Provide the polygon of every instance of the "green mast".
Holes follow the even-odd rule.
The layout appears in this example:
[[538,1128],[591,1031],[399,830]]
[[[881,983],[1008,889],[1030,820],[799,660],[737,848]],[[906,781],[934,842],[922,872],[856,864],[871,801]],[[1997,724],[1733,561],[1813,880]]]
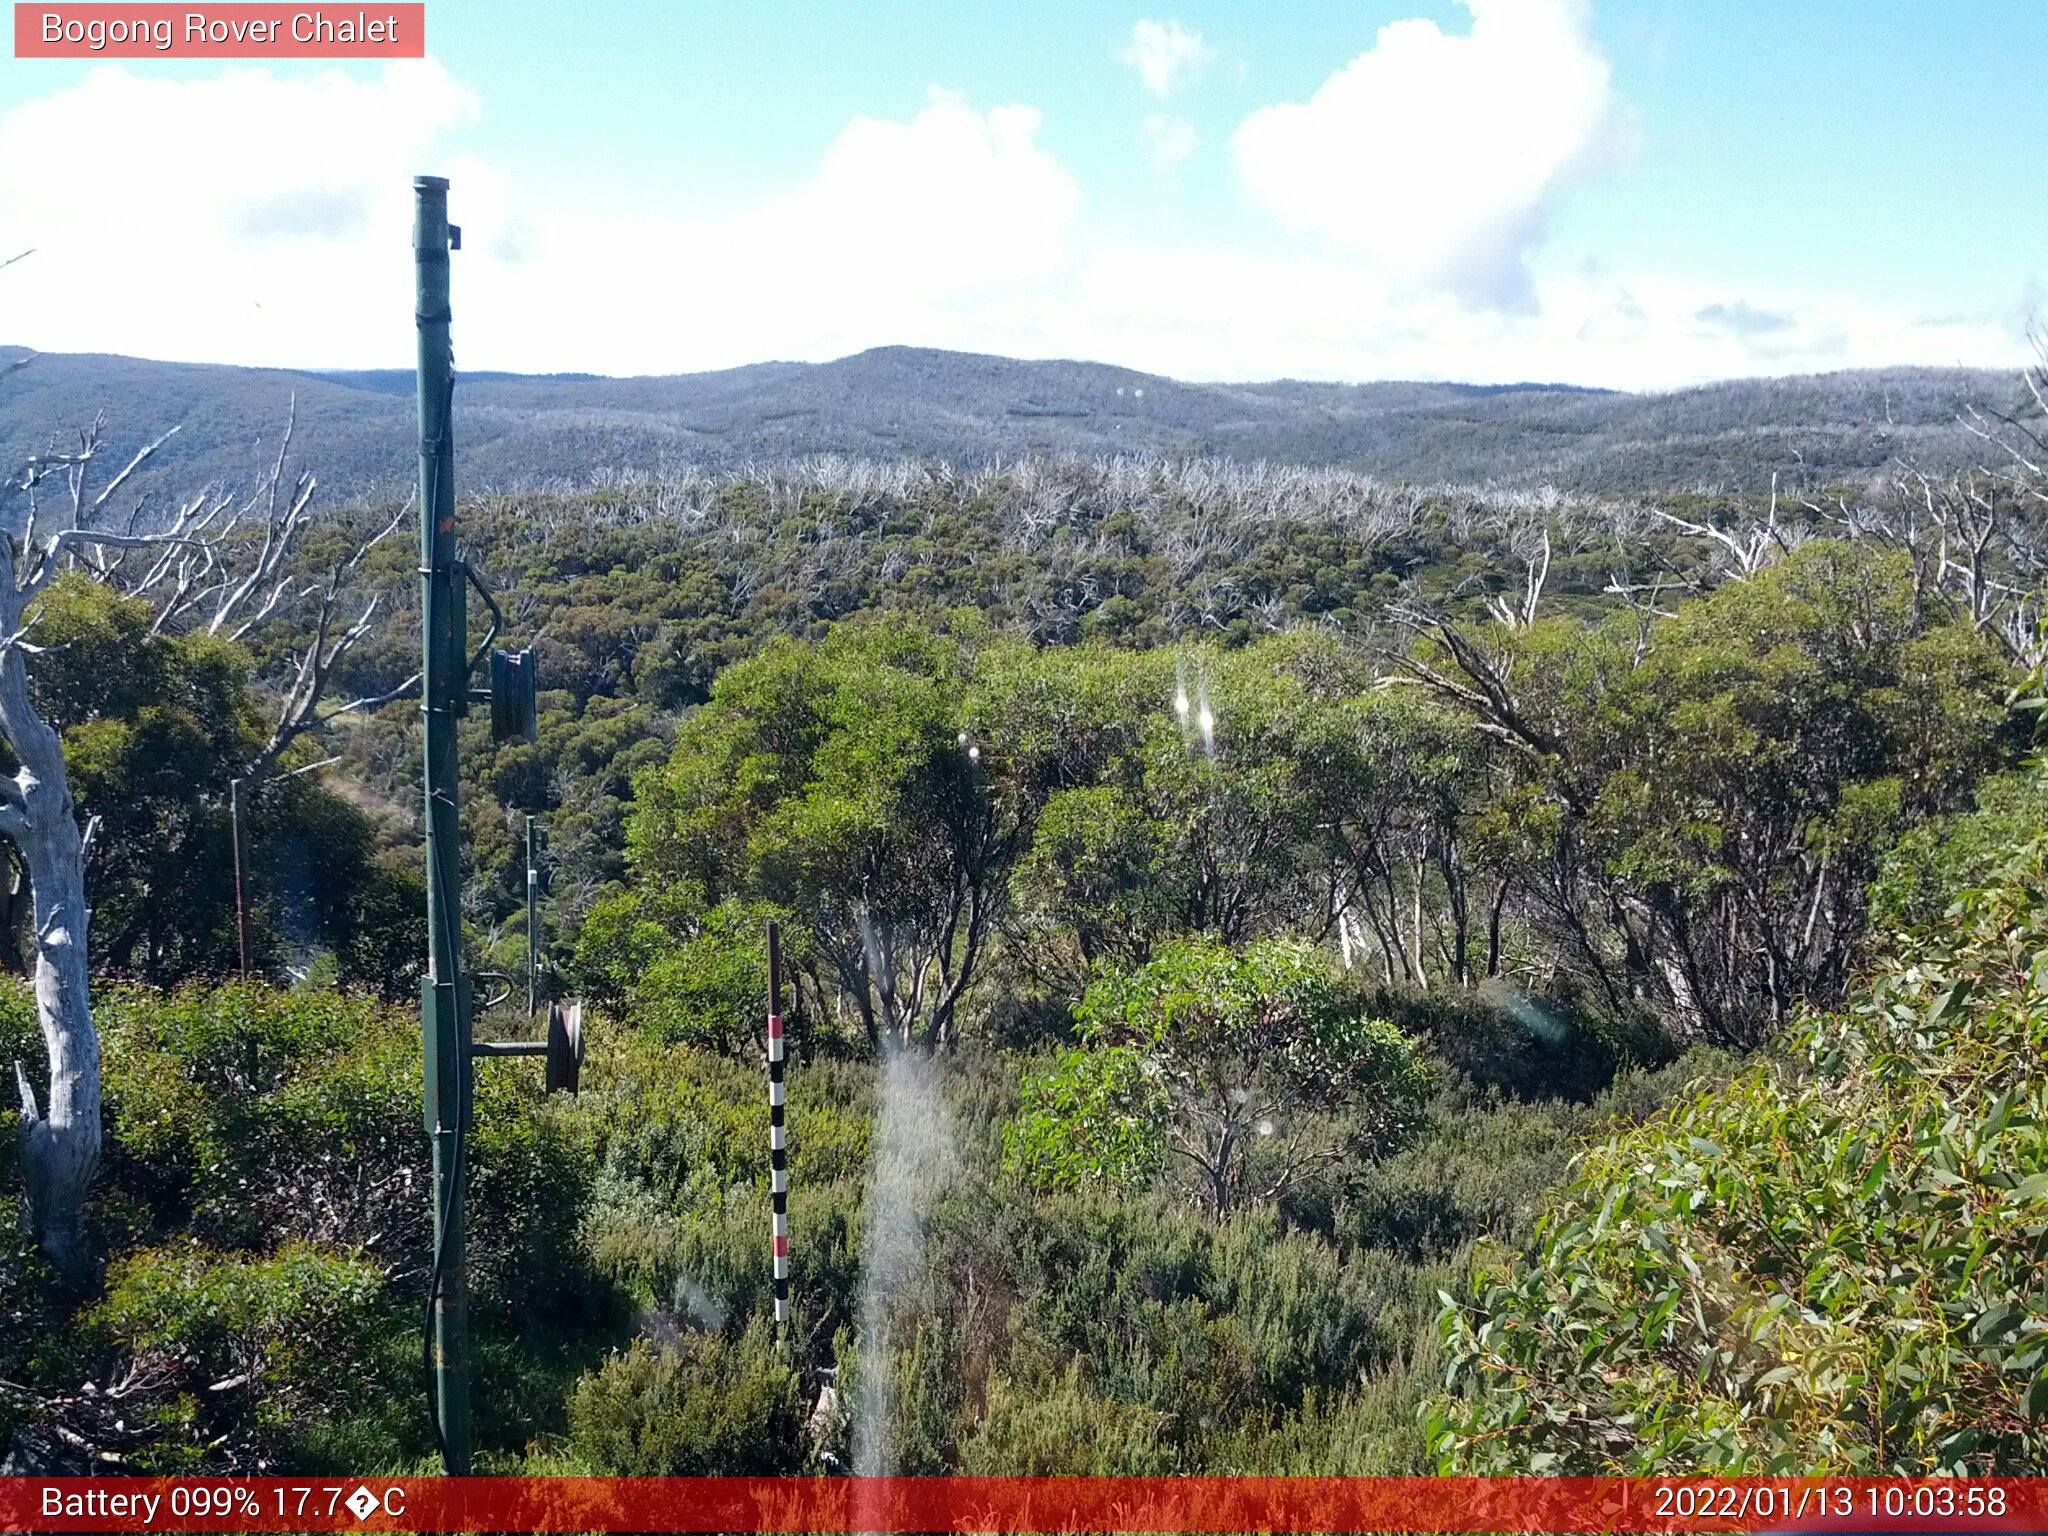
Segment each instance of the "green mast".
[[[577,1091],[583,1052],[580,1003],[552,1008],[544,1039],[474,1041],[471,980],[462,970],[461,855],[456,731],[472,700],[489,701],[493,739],[535,741],[537,734],[537,668],[533,652],[494,649],[506,621],[483,579],[456,555],[448,253],[460,249],[460,230],[447,222],[447,180],[423,175],[414,180],[422,590],[425,829],[427,880],[428,971],[423,983],[424,1125],[432,1143],[433,1237],[425,1333],[430,1407],[446,1473],[459,1476],[471,1471],[464,1216],[474,1057],[545,1057],[547,1091]],[[473,654],[468,645],[467,593],[473,588],[490,615],[489,631]],[[470,678],[488,653],[490,685],[472,688]],[[488,1008],[511,993],[511,978],[486,972],[506,989]]]
[[459,231],[448,224],[446,179],[416,177],[415,253],[422,588],[425,827],[427,876],[428,974],[423,986],[422,1015],[426,1081],[424,1120],[433,1145],[434,1254],[430,1277],[432,1404],[445,1470],[450,1476],[469,1473],[471,1450],[464,1238],[465,1146],[471,1111],[469,987],[461,972],[460,841],[457,773],[457,724],[468,699],[464,572],[457,559],[451,421],[453,378],[450,332],[450,249],[459,247]]

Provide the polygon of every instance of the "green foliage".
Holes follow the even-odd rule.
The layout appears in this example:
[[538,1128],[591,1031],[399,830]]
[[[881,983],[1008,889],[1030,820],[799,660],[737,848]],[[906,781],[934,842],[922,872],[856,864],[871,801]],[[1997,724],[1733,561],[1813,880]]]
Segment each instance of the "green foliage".
[[667,884],[787,910],[808,928],[806,949],[860,1012],[870,1038],[916,1039],[929,1047],[952,1037],[959,1001],[991,936],[992,902],[1015,835],[1015,820],[999,793],[991,792],[962,740],[964,683],[973,655],[970,642],[897,623],[839,627],[814,649],[781,642],[719,674],[710,702],[684,722],[668,767],[645,780],[628,837],[642,884]]
[[[628,1016],[656,1038],[669,1043],[693,1044],[737,1058],[757,1059],[765,1047],[764,1020],[769,992],[765,934],[768,920],[785,916],[779,909],[728,898],[691,923],[688,937],[660,948],[628,986],[625,999]],[[806,933],[798,930],[784,952],[785,964],[800,971],[807,953]],[[791,1032],[792,1045],[802,1034]]]
[[1426,1045],[1428,1053],[1474,1084],[1525,1100],[1591,1100],[1627,1068],[1660,1065],[1670,1057],[1670,1042],[1651,1018],[1610,1017],[1597,1006],[1554,985],[1546,997],[1494,980],[1470,988],[1389,986],[1361,966],[1340,976],[1338,986],[1347,1005],[1370,1017],[1384,1018]]
[[2007,1473],[2039,1467],[2048,1455],[2048,1246],[2048,1076],[2041,1071],[2048,1030],[2048,843],[2033,842],[2002,870],[1997,886],[1962,897],[1946,922],[1876,974],[1843,1011],[1806,1017],[1789,1052],[1587,1158],[1568,1204],[1546,1223],[1533,1262],[1494,1263],[1443,1320],[1457,1397],[1435,1410],[1430,1435],[1444,1468],[1573,1472]]
[[[1085,1045],[1031,1085],[1025,1113],[1008,1134],[1013,1166],[1052,1186],[1110,1174],[1114,1167],[1156,1167],[1170,1153],[1193,1166],[1201,1196],[1218,1217],[1248,1199],[1275,1199],[1339,1157],[1383,1151],[1411,1127],[1428,1078],[1409,1041],[1393,1028],[1343,1007],[1324,960],[1307,944],[1273,940],[1239,952],[1210,941],[1171,941],[1136,971],[1103,970],[1075,1010]],[[1079,1139],[1062,1150],[1054,1110],[1086,1122]],[[1102,1049],[1114,1053],[1105,1063],[1084,1059]]]
[[[0,1070],[11,1076],[17,1063],[27,1072],[39,1103],[44,1102],[47,1083],[46,1067],[32,990],[25,987],[0,984]],[[17,1175],[15,1160],[18,1154],[18,1096],[0,1094],[0,1188],[7,1187]]]
[[83,810],[102,819],[88,881],[94,912],[95,959],[106,967],[158,977],[220,967],[233,950],[232,874],[224,811],[227,782],[260,744],[248,684],[248,658],[236,647],[203,635],[179,640],[152,633],[153,610],[81,575],[60,579],[39,600],[32,618],[43,653],[30,671],[32,700],[62,735],[73,794]]
[[613,890],[592,904],[578,933],[570,977],[579,994],[591,1003],[611,1008],[623,1008],[636,982],[676,943],[671,924],[686,921],[701,905],[693,900],[651,890]]
[[[420,1310],[430,1234],[417,1015],[328,989],[279,990],[256,984],[163,993],[131,984],[98,999],[108,1120],[98,1224],[112,1254],[104,1309],[76,1318],[47,1283],[0,1252],[0,1305],[40,1326],[40,1342],[5,1359],[4,1377],[77,1406],[80,1380],[135,1380],[119,1411],[79,1421],[72,1431],[164,1468],[403,1465],[429,1449],[418,1403]],[[591,1337],[607,1338],[617,1322],[613,1292],[592,1273],[578,1236],[594,1173],[588,1131],[516,1067],[479,1072],[476,1127],[470,1141],[470,1271],[479,1421],[487,1450],[561,1427],[565,1385],[582,1367]],[[28,1017],[27,989],[16,982],[0,989],[0,1022]],[[84,1409],[63,1406],[31,1412],[32,1427]]]
[[1035,1188],[1060,1191],[1096,1181],[1128,1189],[1139,1189],[1157,1176],[1164,1166],[1164,1123],[1170,1107],[1164,1084],[1148,1052],[1133,1046],[1063,1052],[1049,1068],[1025,1078],[1018,1115],[1004,1131],[1005,1163]]
[[[625,1045],[594,1066],[587,1104],[605,1104],[603,1154],[606,1164],[674,1200],[680,1209],[720,1205],[735,1187],[766,1191],[769,1118],[766,1075],[758,1063],[741,1064],[697,1049],[642,1040]],[[819,1063],[793,1075],[790,1092],[790,1158],[793,1177],[806,1183],[860,1175],[869,1149],[865,1084],[855,1090],[849,1070]]]
[[[72,792],[83,813],[99,821],[86,877],[94,914],[92,962],[98,971],[164,984],[227,972],[239,962],[228,788],[263,748],[267,728],[248,650],[217,636],[156,634],[150,605],[74,573],[59,579],[38,599],[32,618],[41,650],[30,672],[32,698],[62,736]],[[254,964],[275,975],[292,952],[320,946],[335,951],[343,980],[395,996],[415,975],[424,901],[418,877],[392,860],[368,814],[310,778],[271,778],[244,808]],[[25,945],[30,895],[22,878],[11,897],[0,897],[0,940],[18,968]]]
[[420,1234],[424,1162],[418,1115],[419,1051],[416,1022],[345,994],[237,985],[164,994],[133,986],[104,994],[97,1009],[110,1128],[109,1164],[121,1181],[147,1192],[154,1204],[180,1213],[210,1242],[241,1249],[289,1235],[333,1243],[354,1231],[395,1245]]
[[1172,926],[1171,900],[1161,865],[1163,830],[1123,788],[1112,784],[1062,790],[1048,799],[1031,845],[1013,877],[1019,903],[1027,913],[1042,914],[1045,927],[1069,933],[1084,964],[1106,955],[1141,963],[1156,936]]
[[[1174,1203],[1095,1187],[1003,1210],[999,1221],[966,1231],[936,1218],[935,1278],[915,1336],[956,1361],[970,1429],[949,1428],[965,1464],[1002,1472],[1181,1471],[1231,1464],[1235,1441],[1250,1428],[1284,1422],[1315,1393],[1343,1395],[1357,1388],[1361,1374],[1389,1363],[1399,1344],[1378,1327],[1387,1296],[1377,1282],[1392,1277],[1347,1264],[1326,1241],[1283,1229],[1270,1213],[1245,1213],[1216,1224]],[[973,1299],[993,1297],[992,1319]]]
[[[602,1007],[580,1102],[546,1105],[519,1064],[485,1065],[471,1158],[478,1417],[494,1457],[617,1471],[802,1469],[804,1386],[824,1364],[881,1375],[906,1472],[1397,1472],[1424,1465],[1419,1409],[1446,1369],[1436,1295],[1468,1286],[1471,1243],[1527,1244],[1579,1146],[1727,1062],[1672,1055],[1671,1034],[1748,1044],[1806,999],[1839,997],[1864,926],[1866,882],[1902,832],[1873,900],[1888,931],[1934,921],[2039,803],[2032,786],[1987,784],[1975,818],[1944,820],[2012,749],[2003,663],[1886,554],[1822,541],[1653,622],[1612,610],[1606,542],[1559,548],[1547,614],[1531,626],[1474,626],[1514,549],[1486,503],[1310,478],[1277,503],[1270,479],[1035,468],[1010,476],[728,483],[496,501],[473,522],[483,556],[544,631],[542,740],[498,745],[465,724],[469,916],[482,955],[523,945],[516,807],[545,814],[553,885],[541,939]],[[1623,1429],[1671,1466],[1767,1465],[1803,1444],[1826,1466],[2022,1465],[2039,1368],[2027,1174],[2036,1105],[2021,1092],[1995,1135],[1958,1110],[2032,1080],[1969,1022],[2015,988],[2033,920],[1976,906],[1976,948],[1915,949],[1878,1016],[1860,1005],[1799,1072],[1756,1074],[1582,1165],[1600,1187],[1543,1230],[1553,1276],[1497,1275],[1447,1349],[1461,1383],[1508,1359],[1523,1385],[1439,1409],[1435,1455],[1555,1466],[1630,1464]],[[417,961],[417,709],[402,704],[346,727],[347,799],[308,778],[274,781],[251,809],[260,960],[330,954],[302,989],[101,986],[110,1136],[99,1211],[113,1288],[87,1327],[18,1247],[0,1246],[0,1382],[0,1434],[62,1420],[78,1382],[151,1372],[118,1443],[146,1466],[403,1465],[428,1451],[414,1400],[426,1214],[416,1018],[349,992],[405,993]],[[52,592],[49,633],[71,637],[43,682],[101,836],[93,898],[112,967],[164,981],[226,969],[234,947],[221,771],[264,725],[251,684],[278,652],[151,636],[138,611],[79,583]],[[863,1048],[907,1039],[933,1048],[959,1156],[927,1212],[924,1262],[890,1295],[887,1354],[857,1338],[875,1078]],[[770,1350],[761,925],[783,920],[798,1044],[789,1093],[797,1306],[789,1366]],[[1421,593],[1452,618],[1404,659],[1354,641],[1392,597]],[[345,662],[345,690],[381,692],[412,669],[418,640],[400,619]],[[38,1058],[24,993],[2,988],[0,1050]],[[1506,705],[1470,682],[1452,636],[1499,664]],[[1954,1198],[2004,1247],[1958,1259]],[[1696,570],[1693,543],[1660,531],[1628,551]],[[295,1327],[348,1367],[323,1381],[296,1351]],[[1968,972],[1979,988],[1938,1008],[1932,989]],[[1160,1186],[1192,1172],[1204,1214]],[[1026,1058],[987,1045],[1079,1045]]]
[[[767,1245],[769,1116],[764,1072],[697,1049],[662,1045],[641,1037],[591,1061],[580,1106],[596,1127],[603,1170],[583,1219],[583,1243],[598,1269],[654,1309],[698,1326],[737,1329],[766,1309],[771,1283]],[[858,1284],[858,1216],[869,1148],[868,1085],[864,1069],[829,1062],[801,1065],[790,1074],[788,1111],[792,1224],[806,1235],[793,1254],[799,1323],[828,1339],[839,1322],[852,1316]]]
[[1970,786],[2017,745],[2005,700],[2011,671],[1987,637],[1916,597],[1903,554],[1816,539],[1745,581],[1728,583],[1646,629],[1622,614],[1591,627],[1558,619],[1485,639],[1494,657],[1477,663],[1478,641],[1444,664],[1461,674],[1513,675],[1512,707],[1477,705],[1482,720],[1532,749],[1511,759],[1517,782],[1481,814],[1482,835],[1519,887],[1541,895],[1532,908],[1548,949],[1621,1014],[1635,997],[1651,999],[1680,1035],[1748,1046],[1788,1017],[1799,999],[1839,1000],[1863,926],[1865,891],[1881,856],[1906,827],[1957,805]]
[[1092,1395],[1082,1384],[1082,1365],[1078,1361],[1051,1384],[1023,1388],[1002,1374],[991,1374],[985,1386],[981,1411],[961,1447],[962,1476],[1158,1476],[1170,1472],[1174,1462],[1171,1446],[1160,1442],[1168,1414],[1148,1406]]
[[1870,891],[1870,929],[1873,942],[1891,945],[1911,942],[1910,935],[1937,925],[1957,893],[1986,885],[2012,855],[2048,823],[2048,784],[2038,772],[2028,768],[1988,777],[1977,788],[1973,810],[1932,820],[1908,831],[1886,855]]
[[576,1455],[595,1471],[616,1476],[762,1476],[804,1471],[804,1418],[796,1374],[778,1356],[770,1332],[757,1327],[738,1337],[686,1334],[672,1346],[655,1349],[640,1341],[578,1382],[569,1404],[570,1444]]
[[222,1254],[187,1244],[130,1253],[109,1269],[104,1297],[85,1319],[86,1325],[128,1356],[136,1379],[151,1379],[153,1401],[142,1407],[165,1433],[151,1445],[146,1464],[163,1472],[199,1465],[209,1444],[250,1418],[259,1441],[277,1447],[304,1418],[341,1405],[375,1383],[335,1369],[335,1361],[360,1358],[382,1319],[378,1307],[385,1275],[376,1267],[348,1254],[294,1239],[265,1255]]
[[1725,1079],[1733,1058],[1699,1048],[1653,1072],[1630,1068],[1586,1104],[1555,1098],[1523,1102],[1454,1078],[1432,1098],[1424,1125],[1410,1142],[1385,1159],[1351,1168],[1325,1209],[1294,1203],[1296,1218],[1324,1225],[1349,1249],[1383,1249],[1421,1266],[1483,1239],[1516,1249],[1528,1242],[1555,1189],[1569,1179],[1572,1164],[1590,1135],[1643,1118],[1651,1108],[1704,1082]]

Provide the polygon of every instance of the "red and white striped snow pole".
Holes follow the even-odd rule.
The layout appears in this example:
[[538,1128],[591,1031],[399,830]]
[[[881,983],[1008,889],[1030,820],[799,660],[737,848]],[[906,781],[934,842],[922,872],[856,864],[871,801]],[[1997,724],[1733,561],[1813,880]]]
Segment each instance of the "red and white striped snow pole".
[[778,1341],[786,1338],[789,1315],[789,1233],[787,1207],[787,1148],[785,1119],[784,1030],[780,1009],[781,987],[781,961],[778,923],[770,922],[767,929],[769,980],[769,1008],[767,1020],[767,1054],[769,1087],[774,1317]]

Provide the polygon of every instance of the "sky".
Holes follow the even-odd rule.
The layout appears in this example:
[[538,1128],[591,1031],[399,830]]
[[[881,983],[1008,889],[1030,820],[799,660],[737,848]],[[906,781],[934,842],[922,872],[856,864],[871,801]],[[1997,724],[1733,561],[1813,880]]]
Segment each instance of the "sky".
[[452,274],[458,364],[526,372],[681,373],[776,359],[819,361],[890,343],[1102,361],[1192,379],[1552,381],[1632,389],[1893,364],[2020,366],[2048,295],[2048,206],[2037,175],[2038,78],[2048,51],[2048,8],[2034,0],[1041,0],[1027,7],[938,0],[427,0],[427,58],[386,63],[0,60],[0,258],[34,252],[0,273],[0,342],[181,360],[312,368],[411,366],[410,177],[444,174],[465,240]]

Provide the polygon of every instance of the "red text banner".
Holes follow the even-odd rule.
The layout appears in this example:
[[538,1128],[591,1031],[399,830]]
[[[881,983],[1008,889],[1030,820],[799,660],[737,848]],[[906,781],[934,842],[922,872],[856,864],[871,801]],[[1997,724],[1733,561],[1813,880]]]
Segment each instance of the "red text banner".
[[2048,1531],[2048,1479],[2006,1479],[1190,1478],[786,1478],[632,1479],[568,1478],[0,1479],[0,1532],[234,1531],[771,1532],[1787,1532]]
[[325,5],[246,3],[200,5],[15,3],[14,8],[14,49],[16,58],[417,58],[425,55],[424,3]]

